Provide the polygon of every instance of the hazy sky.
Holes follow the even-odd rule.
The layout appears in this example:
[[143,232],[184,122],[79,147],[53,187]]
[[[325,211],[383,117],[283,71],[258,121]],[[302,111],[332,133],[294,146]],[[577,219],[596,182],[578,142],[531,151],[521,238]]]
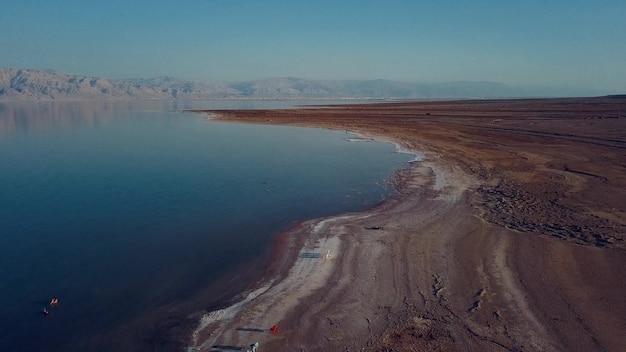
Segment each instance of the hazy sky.
[[149,77],[164,75],[195,79],[220,79],[234,81],[287,76],[320,79],[370,79],[381,78],[414,82],[435,82],[459,80],[486,80],[509,84],[593,88],[626,91],[626,0],[535,0],[451,1],[285,0],[182,0],[178,1],[110,0],[93,1],[87,0],[0,0],[0,67],[31,68],[47,68],[73,73],[110,78]]

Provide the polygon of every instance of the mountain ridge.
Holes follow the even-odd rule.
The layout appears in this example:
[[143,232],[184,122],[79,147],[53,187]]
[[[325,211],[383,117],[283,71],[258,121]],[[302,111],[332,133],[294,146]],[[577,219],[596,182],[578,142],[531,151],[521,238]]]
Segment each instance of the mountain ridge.
[[[207,80],[187,80],[166,76],[160,76],[152,78],[110,79],[72,74],[51,70],[8,68],[0,68],[0,101],[85,100],[199,100],[226,99],[417,99],[440,98],[511,98],[537,96],[551,96],[584,95],[573,91],[566,91],[555,89],[533,90],[526,88],[509,86],[501,83],[484,81],[461,81],[434,83],[413,83],[382,79],[368,80],[314,80],[294,77],[274,78],[240,82],[213,81]],[[607,94],[599,91],[594,95]]]

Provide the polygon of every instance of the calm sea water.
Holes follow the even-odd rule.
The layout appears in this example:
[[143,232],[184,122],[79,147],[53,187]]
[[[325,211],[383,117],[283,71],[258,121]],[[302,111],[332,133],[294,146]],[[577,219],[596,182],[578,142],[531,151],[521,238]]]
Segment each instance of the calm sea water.
[[[220,303],[254,280],[272,238],[295,221],[363,209],[374,205],[391,192],[380,183],[411,157],[395,152],[394,145],[379,143],[350,143],[345,132],[286,127],[229,124],[206,120],[203,115],[179,113],[185,108],[276,107],[276,102],[214,102],[206,103],[137,103],[131,104],[41,103],[0,105],[0,318],[0,351],[50,351],[167,350],[185,335],[185,317],[195,311]],[[60,305],[45,318],[41,312],[52,297],[59,297]]]

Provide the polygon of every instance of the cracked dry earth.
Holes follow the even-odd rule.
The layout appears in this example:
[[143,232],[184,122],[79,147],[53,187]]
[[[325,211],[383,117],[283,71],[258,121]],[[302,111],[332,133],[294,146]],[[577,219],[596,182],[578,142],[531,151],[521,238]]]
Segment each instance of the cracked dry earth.
[[[626,96],[593,98],[399,103],[272,111],[218,111],[222,120],[346,129],[425,153],[425,158],[396,174],[397,195],[367,212],[308,222],[292,232],[294,238],[306,237],[309,244],[300,251],[319,251],[332,245],[334,255],[270,283],[271,305],[263,294],[238,308],[229,318],[216,321],[197,331],[197,348],[219,352],[221,347],[247,346],[252,339],[260,341],[264,351],[626,351],[626,183]],[[276,323],[281,327],[277,336],[261,331],[241,331],[240,326],[270,326]],[[298,268],[300,258],[289,262],[286,268]]]

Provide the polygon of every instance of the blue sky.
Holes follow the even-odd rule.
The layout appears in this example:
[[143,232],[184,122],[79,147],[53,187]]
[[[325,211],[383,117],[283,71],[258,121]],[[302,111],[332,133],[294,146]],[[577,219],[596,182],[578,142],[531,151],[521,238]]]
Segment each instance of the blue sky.
[[120,1],[58,0],[54,1],[0,0],[0,67],[53,69],[65,72],[110,78],[149,77],[164,75],[193,79],[214,79],[235,81],[287,76],[317,79],[389,79],[413,82],[437,82],[463,80],[482,80],[529,86],[551,86],[626,91],[626,1],[601,0],[449,1],[372,1],[364,0],[306,1],[242,0]]

